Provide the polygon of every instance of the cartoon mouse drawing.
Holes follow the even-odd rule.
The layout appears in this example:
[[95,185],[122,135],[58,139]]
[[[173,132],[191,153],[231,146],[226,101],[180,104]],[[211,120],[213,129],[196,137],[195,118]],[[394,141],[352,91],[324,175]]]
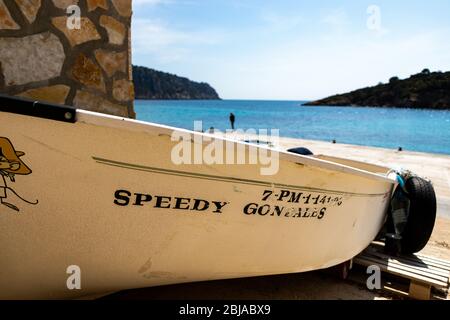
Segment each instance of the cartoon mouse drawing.
[[25,153],[20,151],[16,151],[14,147],[8,138],[0,137],[0,204],[18,212],[20,211],[18,207],[12,204],[5,201],[7,198],[7,192],[8,190],[15,194],[18,198],[27,203],[34,205],[38,204],[38,201],[32,202],[28,201],[24,199],[16,193],[14,189],[8,187],[8,181],[15,183],[15,175],[28,175],[32,173],[32,170],[19,158],[25,155]]

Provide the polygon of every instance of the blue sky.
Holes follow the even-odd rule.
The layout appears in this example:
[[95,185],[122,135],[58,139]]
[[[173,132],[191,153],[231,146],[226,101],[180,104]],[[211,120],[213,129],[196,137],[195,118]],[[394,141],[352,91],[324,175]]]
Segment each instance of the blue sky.
[[133,0],[133,63],[184,76],[196,81],[209,82],[224,99],[249,99],[304,100],[315,99],[387,81],[392,76],[403,78],[427,68],[433,71],[450,71],[450,0],[411,1],[397,0],[376,1],[352,0],[343,1],[259,0]]

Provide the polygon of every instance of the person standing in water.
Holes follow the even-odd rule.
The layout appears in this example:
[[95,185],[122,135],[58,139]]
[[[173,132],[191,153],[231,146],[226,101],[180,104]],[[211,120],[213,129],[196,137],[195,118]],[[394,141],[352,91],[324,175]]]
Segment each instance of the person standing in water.
[[235,115],[232,113],[230,113],[230,119],[232,130],[236,129],[235,128]]

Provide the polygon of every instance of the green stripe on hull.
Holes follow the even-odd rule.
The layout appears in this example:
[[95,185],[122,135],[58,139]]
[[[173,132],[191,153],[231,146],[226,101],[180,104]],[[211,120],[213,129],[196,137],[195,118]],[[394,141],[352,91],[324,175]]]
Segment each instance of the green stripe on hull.
[[189,172],[158,168],[121,162],[94,157],[92,157],[97,163],[131,170],[148,172],[175,176],[192,178],[212,181],[216,181],[232,183],[236,183],[250,185],[273,188],[274,187],[283,189],[283,188],[303,191],[316,192],[324,192],[332,194],[362,197],[378,197],[385,196],[385,193],[373,194],[367,194],[346,192],[314,188],[293,185],[273,183],[269,182],[231,177],[225,177],[203,174]]

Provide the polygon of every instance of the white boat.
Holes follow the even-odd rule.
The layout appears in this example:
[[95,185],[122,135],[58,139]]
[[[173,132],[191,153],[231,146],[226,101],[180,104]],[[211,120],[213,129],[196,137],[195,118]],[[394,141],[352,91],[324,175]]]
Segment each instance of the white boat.
[[[39,299],[72,298],[136,288],[187,282],[303,272],[331,267],[352,259],[372,242],[385,223],[393,192],[397,184],[396,176],[389,168],[325,156],[306,156],[214,137],[214,141],[227,143],[241,155],[264,148],[279,157],[279,171],[273,175],[261,175],[262,164],[218,165],[176,165],[170,155],[178,142],[172,140],[173,134],[190,135],[193,143],[209,135],[200,133],[64,107],[53,106],[2,97],[0,103],[0,299]],[[72,280],[82,287],[69,287]],[[82,275],[74,280],[71,275]]]

